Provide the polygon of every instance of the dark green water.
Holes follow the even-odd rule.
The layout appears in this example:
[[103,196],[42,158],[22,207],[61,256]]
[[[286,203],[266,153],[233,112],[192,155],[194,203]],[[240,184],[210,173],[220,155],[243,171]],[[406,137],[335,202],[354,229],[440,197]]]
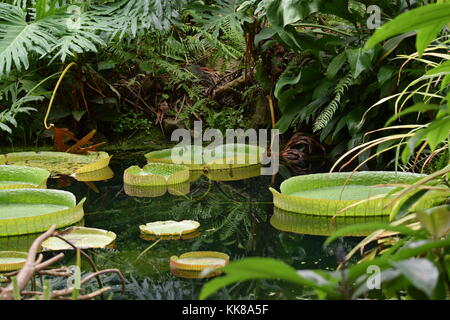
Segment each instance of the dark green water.
[[[347,238],[324,250],[322,245],[326,237],[291,233],[278,230],[269,223],[273,213],[272,196],[268,189],[271,184],[271,176],[261,176],[243,180],[226,182],[211,181],[203,176],[190,184],[190,192],[185,196],[175,196],[167,193],[162,196],[150,198],[138,198],[125,194],[122,180],[123,170],[132,165],[145,165],[145,158],[140,154],[124,159],[118,154],[113,157],[110,167],[114,172],[114,177],[107,181],[93,183],[99,192],[95,192],[86,183],[75,181],[71,179],[49,180],[48,187],[72,191],[76,196],[78,201],[86,196],[84,226],[113,230],[117,235],[116,248],[105,250],[89,250],[99,268],[119,268],[128,281],[126,295],[121,295],[118,290],[118,281],[116,277],[106,277],[104,281],[115,288],[113,299],[196,299],[203,284],[209,280],[177,278],[169,272],[169,257],[190,251],[201,250],[212,250],[227,253],[233,261],[248,256],[274,257],[298,269],[333,269],[337,266],[335,253],[336,245],[343,245],[347,252],[358,242],[359,238]],[[298,288],[286,283],[277,281],[251,281],[227,287],[212,297],[216,299],[298,299],[311,297],[311,292],[307,289]],[[161,241],[137,260],[138,255],[147,248],[152,242],[141,240],[138,225],[160,220],[182,220],[184,219],[198,220],[201,224],[201,235],[196,238],[188,240],[169,240]],[[74,252],[67,252],[66,264],[73,260]],[[282,177],[276,177],[275,188],[282,181]],[[91,271],[86,263],[84,271]]]

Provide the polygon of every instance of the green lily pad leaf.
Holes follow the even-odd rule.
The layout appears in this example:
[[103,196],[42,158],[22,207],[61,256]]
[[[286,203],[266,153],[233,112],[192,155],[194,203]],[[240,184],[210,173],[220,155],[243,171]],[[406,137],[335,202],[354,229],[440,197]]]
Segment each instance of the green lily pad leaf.
[[140,231],[146,234],[156,235],[161,236],[169,236],[186,234],[194,232],[199,228],[200,224],[199,222],[192,220],[186,220],[178,221],[169,220],[165,221],[159,221],[148,223],[145,225],[139,225]]
[[26,261],[27,257],[27,252],[7,251],[0,251],[0,272],[6,272],[18,270],[22,268]]
[[103,181],[111,179],[114,175],[114,173],[111,168],[108,166],[101,169],[84,173],[78,173],[73,176],[77,181],[88,182],[99,181]]
[[188,166],[190,170],[201,170],[205,171],[216,170],[249,166],[259,164],[266,150],[258,145],[237,144],[225,144],[210,148],[208,147],[204,148],[200,146],[191,145],[183,147],[175,147],[171,149],[166,149],[147,153],[145,156],[148,162],[172,163],[181,164]]
[[124,183],[133,186],[160,186],[176,184],[188,181],[189,179],[189,170],[187,167],[179,165],[164,163],[149,163],[142,168],[135,166],[127,168],[124,172]]
[[410,258],[410,259],[399,261],[393,263],[396,268],[410,281],[413,286],[422,291],[430,298],[432,297],[435,288],[439,278],[439,272],[435,265],[428,260],[423,258]]
[[444,236],[449,233],[450,229],[450,205],[444,205],[424,210],[420,210],[416,212],[416,217],[427,230],[428,232],[436,238],[440,238]]
[[[328,236],[332,234],[343,227],[373,222],[389,222],[388,218],[384,216],[370,217],[338,217],[331,219],[330,217],[304,214],[290,212],[274,207],[274,213],[270,220],[271,225],[275,228],[281,231],[290,232],[298,234],[304,234],[324,236]],[[372,230],[365,230],[357,229],[350,232],[345,236],[366,236],[372,233]]]
[[[112,245],[116,238],[116,234],[110,231],[100,229],[83,227],[71,227],[59,233],[61,237],[72,243],[76,247],[81,249],[100,248],[104,248],[108,247]],[[42,247],[46,250],[70,250],[74,248],[68,244],[68,243],[56,237],[51,237],[42,242]]]
[[98,170],[108,166],[111,157],[105,152],[89,152],[87,155],[73,154],[62,152],[46,152],[19,152],[0,155],[0,164],[25,166],[34,167],[45,169],[55,174],[61,174],[70,175],[75,173],[79,174]]
[[47,170],[38,168],[33,168],[24,166],[4,165],[0,165],[0,189],[6,189],[29,188],[46,188],[46,182],[50,174]]
[[183,183],[173,184],[169,185],[155,186],[141,186],[124,184],[124,191],[127,195],[135,197],[148,198],[160,197],[167,193],[167,192],[172,195],[179,196],[188,194],[190,191],[190,182],[185,182]]
[[82,199],[77,205],[75,197],[72,193],[60,190],[34,189],[12,189],[10,190],[0,190],[0,236],[19,235],[46,231],[52,224],[56,224],[58,228],[70,225],[81,220],[84,216],[83,205],[85,199]]
[[305,175],[290,178],[283,182],[280,187],[281,193],[271,188],[270,189],[274,198],[274,205],[281,209],[292,212],[317,215],[324,215],[333,216],[344,209],[348,209],[339,214],[345,216],[366,216],[389,215],[392,207],[387,205],[393,195],[392,193],[397,187],[386,184],[410,184],[416,182],[425,175],[397,172],[374,171],[372,172],[357,172],[350,176],[350,173],[329,173]]
[[261,165],[257,164],[259,165],[254,165],[246,167],[238,168],[219,169],[208,172],[205,175],[207,178],[213,181],[236,181],[256,177],[261,175]]
[[213,269],[222,268],[229,263],[229,255],[220,252],[210,251],[196,251],[182,254],[179,256],[172,256],[170,259],[170,267],[178,269],[195,271],[199,271],[207,269]]

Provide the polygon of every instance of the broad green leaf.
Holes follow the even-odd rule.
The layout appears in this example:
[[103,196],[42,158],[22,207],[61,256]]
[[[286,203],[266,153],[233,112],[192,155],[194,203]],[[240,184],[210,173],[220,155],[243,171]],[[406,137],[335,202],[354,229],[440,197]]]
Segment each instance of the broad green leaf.
[[280,29],[284,28],[285,26],[296,22],[304,18],[310,14],[319,11],[321,4],[325,1],[321,0],[269,0],[265,2],[266,8],[266,14],[269,21],[275,28]]
[[[421,57],[424,52],[425,48],[430,44],[432,40],[436,38],[437,35],[440,31],[446,24],[447,23],[438,22],[437,23],[433,23],[426,27],[422,28],[417,31],[416,43],[416,47],[418,51],[419,57]],[[449,22],[450,20],[450,15],[448,20]]]
[[436,238],[440,238],[446,235],[450,230],[450,205],[444,205],[436,207],[425,210],[420,210],[416,212],[417,218],[426,229],[432,235]]
[[303,285],[317,288],[317,282],[315,281],[308,280],[300,276],[295,269],[280,261],[270,258],[250,257],[238,261],[232,262],[224,268],[226,275],[221,277],[215,278],[204,285],[200,293],[199,299],[203,300],[221,288],[232,283],[246,281],[256,279],[275,279],[288,281],[299,285]]
[[355,49],[347,49],[346,52],[349,63],[353,74],[353,78],[357,78],[363,71],[370,69],[372,61],[374,54],[374,50],[370,49],[371,50],[366,50],[362,48]]
[[343,52],[336,56],[335,56],[328,66],[326,73],[326,77],[329,79],[333,79],[345,63],[347,59],[345,52]]
[[370,48],[374,46],[378,43],[386,39],[396,35],[411,31],[416,31],[421,29],[430,27],[430,22],[434,25],[441,24],[442,27],[450,21],[450,3],[443,3],[441,4],[432,4],[417,8],[403,13],[394,19],[383,25],[380,29],[376,30],[372,37],[367,42],[365,46],[366,48]]
[[440,106],[433,104],[418,103],[390,117],[388,121],[386,122],[385,127],[389,126],[394,121],[402,116],[407,114],[420,112],[424,112],[432,110],[439,110]]
[[392,263],[411,283],[414,286],[422,291],[430,298],[432,296],[438,280],[439,278],[439,271],[433,263],[426,259],[422,258],[413,258],[405,260]]

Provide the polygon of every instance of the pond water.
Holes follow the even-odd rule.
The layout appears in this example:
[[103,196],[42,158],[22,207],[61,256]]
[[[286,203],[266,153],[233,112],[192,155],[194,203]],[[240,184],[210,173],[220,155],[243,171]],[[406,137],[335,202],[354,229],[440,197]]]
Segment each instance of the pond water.
[[[62,179],[49,179],[48,187],[70,191],[76,195],[78,201],[86,196],[84,226],[110,230],[117,234],[115,249],[89,250],[99,268],[119,268],[128,281],[126,295],[120,295],[117,276],[106,277],[104,282],[115,287],[113,299],[196,299],[206,279],[184,279],[171,274],[169,268],[169,257],[191,251],[218,251],[228,254],[231,260],[252,256],[277,258],[297,269],[334,269],[337,265],[335,251],[339,244],[348,252],[361,238],[350,237],[338,241],[323,250],[323,243],[331,229],[328,220],[323,218],[294,216],[292,221],[284,218],[282,211],[272,218],[274,211],[271,192],[267,189],[272,185],[277,189],[283,178],[278,176],[273,183],[271,176],[261,176],[235,181],[213,181],[203,176],[187,185],[189,192],[185,195],[174,195],[167,192],[159,197],[155,192],[152,197],[136,197],[125,194],[122,177],[124,169],[132,165],[145,165],[143,153],[131,154],[114,154],[110,166],[115,175],[110,180],[95,182],[81,182],[67,177]],[[228,287],[215,294],[213,299],[302,299],[313,296],[311,291],[278,281],[250,281]],[[159,220],[195,220],[201,222],[200,235],[182,240],[161,240],[148,251],[138,256],[155,241],[140,239],[139,225]],[[0,239],[0,250],[12,249],[16,246],[23,246],[31,241],[31,236]],[[71,264],[74,259],[74,252],[66,252],[65,264]],[[83,271],[90,271],[89,264],[84,264]],[[55,282],[54,286],[62,285]]]

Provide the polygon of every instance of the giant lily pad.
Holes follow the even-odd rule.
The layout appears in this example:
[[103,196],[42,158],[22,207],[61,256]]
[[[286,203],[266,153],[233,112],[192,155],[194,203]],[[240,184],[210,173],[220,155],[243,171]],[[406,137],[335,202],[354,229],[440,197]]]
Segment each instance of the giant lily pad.
[[[110,246],[114,242],[116,238],[116,234],[110,231],[100,229],[83,227],[71,227],[61,232],[60,231],[59,235],[71,243],[76,247],[81,249],[98,248],[105,248]],[[47,250],[70,250],[74,248],[68,244],[68,243],[56,237],[51,237],[42,242],[42,247]]]
[[0,164],[17,165],[21,165],[46,169],[53,173],[69,175],[75,173],[79,174],[98,170],[108,166],[111,157],[105,152],[89,152],[87,155],[73,154],[62,152],[19,152],[0,155]]
[[0,251],[0,272],[4,272],[13,271],[21,269],[24,265],[26,261],[28,256],[27,252],[9,251]]
[[224,144],[213,148],[197,146],[173,147],[175,148],[150,152],[145,155],[148,162],[174,163],[186,165],[192,170],[212,170],[232,168],[243,167],[260,163],[265,152],[265,148],[252,145],[240,144]]
[[46,188],[46,181],[50,174],[47,170],[38,168],[33,168],[24,166],[6,165],[0,165],[0,189],[6,189],[29,188]]
[[174,236],[191,233],[195,231],[199,228],[200,224],[196,221],[192,220],[188,220],[178,221],[168,220],[166,221],[159,221],[148,223],[145,225],[140,225],[139,227],[142,233],[160,236]]
[[170,259],[170,267],[172,268],[184,270],[199,271],[207,269],[218,269],[222,268],[229,263],[229,255],[220,252],[210,251],[196,251],[182,254],[179,256],[172,256]]
[[52,224],[56,224],[58,228],[70,225],[82,219],[84,214],[83,209],[84,198],[77,205],[75,197],[72,193],[66,191],[41,189],[12,189],[10,190],[0,190],[0,236],[4,236],[26,234],[46,231]]
[[185,234],[171,235],[163,236],[165,235],[155,235],[144,233],[141,232],[140,237],[143,240],[147,241],[164,240],[190,240],[196,238],[201,235],[201,232],[196,231],[189,233]]
[[235,181],[247,179],[259,176],[261,175],[261,165],[257,164],[246,167],[221,169],[213,170],[204,174],[209,179],[213,181]]
[[[275,228],[281,231],[290,232],[298,234],[304,234],[326,236],[330,235],[342,227],[357,224],[372,222],[388,222],[389,218],[384,216],[368,217],[361,216],[353,217],[338,217],[331,219],[330,217],[295,213],[290,212],[274,207],[274,213],[270,220],[271,225]],[[372,231],[362,230],[354,230],[346,236],[366,236],[373,232]]]
[[387,205],[391,200],[395,187],[393,186],[386,186],[386,184],[411,184],[424,177],[422,175],[400,172],[393,172],[375,171],[373,172],[356,172],[350,177],[350,173],[329,173],[305,175],[290,178],[283,182],[280,187],[281,193],[272,188],[269,190],[272,192],[275,206],[288,211],[307,214],[333,216],[343,209],[351,207],[342,213],[343,216],[359,216],[382,215],[389,215],[393,207]]
[[159,163],[152,163],[144,166],[142,169],[137,166],[133,166],[126,169],[124,173],[124,183],[129,185],[142,186],[160,186],[178,184],[189,180],[189,169],[184,166],[171,164]]
[[162,196],[168,192],[168,193],[176,196],[189,194],[190,190],[190,185],[189,181],[184,183],[174,184],[173,185],[153,186],[136,186],[124,184],[124,191],[127,195],[135,197],[141,197],[145,198],[158,197]]
[[110,179],[114,176],[114,171],[113,173],[112,169],[108,166],[101,169],[84,173],[78,173],[73,176],[77,181],[88,182],[100,181],[104,181]]
[[206,279],[214,277],[222,274],[224,270],[220,269],[216,269],[212,270],[209,272],[196,271],[179,269],[175,268],[171,268],[170,270],[171,274],[175,276],[180,278],[191,279]]

